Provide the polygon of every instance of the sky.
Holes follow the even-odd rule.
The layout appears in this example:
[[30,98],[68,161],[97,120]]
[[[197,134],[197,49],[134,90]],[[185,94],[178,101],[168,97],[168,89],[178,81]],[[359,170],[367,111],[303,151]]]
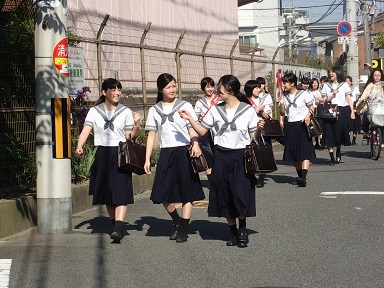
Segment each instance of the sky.
[[[338,4],[341,0],[325,0],[319,1],[297,0],[282,0],[282,4],[284,8],[292,8],[292,2],[294,2],[295,8],[299,8],[309,10],[309,19],[310,23],[314,22],[321,18],[327,11],[332,3]],[[343,5],[340,5],[333,13],[319,22],[325,23],[330,22],[338,22],[343,20]],[[311,8],[305,8],[309,6]]]
[[[284,8],[292,8],[292,3],[293,1],[296,8],[301,8],[309,10],[309,19],[310,23],[314,22],[321,18],[327,11],[332,3],[338,4],[342,0],[323,0],[319,1],[299,0],[282,0],[282,4]],[[340,5],[334,12],[319,22],[327,23],[328,22],[338,22],[343,20],[343,5]],[[384,9],[384,1],[380,0],[376,0],[378,8]],[[367,0],[365,1],[370,4],[372,2]],[[309,7],[311,8],[304,8]]]

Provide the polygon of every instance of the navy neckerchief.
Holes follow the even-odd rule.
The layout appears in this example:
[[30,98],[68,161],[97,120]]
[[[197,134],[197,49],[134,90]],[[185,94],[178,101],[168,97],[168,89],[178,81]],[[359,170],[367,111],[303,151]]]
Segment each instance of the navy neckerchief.
[[114,130],[114,126],[113,122],[120,113],[124,111],[124,110],[128,108],[122,104],[119,103],[116,107],[113,117],[110,119],[107,118],[103,103],[98,104],[100,105],[95,106],[96,111],[102,116],[105,122],[104,126],[104,130],[105,130],[109,127],[112,131]]
[[236,123],[235,125],[235,120],[245,113],[245,111],[251,108],[252,108],[252,106],[246,103],[242,102],[241,101],[234,115],[233,119],[229,122],[227,117],[226,114],[225,104],[223,101],[223,103],[216,105],[218,113],[219,113],[224,122],[217,134],[219,135],[223,134],[223,133],[228,127],[229,126],[232,131],[236,130],[237,128]]
[[294,101],[291,101],[288,93],[286,93],[286,97],[285,97],[287,100],[289,104],[288,105],[286,111],[287,109],[287,113],[288,115],[289,108],[292,106],[296,108],[297,108],[297,104],[295,103],[296,101],[301,95],[304,91],[305,90],[297,90],[297,91],[293,100]]
[[166,122],[167,118],[170,122],[174,122],[174,120],[173,116],[178,109],[186,103],[186,101],[180,99],[176,99],[171,113],[167,114],[164,113],[161,101],[157,103],[157,104],[153,106],[154,108],[158,113],[161,117],[161,125],[162,125]]

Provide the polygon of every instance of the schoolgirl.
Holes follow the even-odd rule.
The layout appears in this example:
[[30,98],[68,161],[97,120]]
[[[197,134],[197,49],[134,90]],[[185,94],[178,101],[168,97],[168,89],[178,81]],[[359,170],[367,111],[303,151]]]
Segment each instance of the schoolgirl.
[[[263,112],[264,112],[270,117],[272,117],[272,113],[273,101],[272,96],[267,92],[266,87],[266,82],[265,78],[261,77],[257,77],[256,79],[260,84],[260,93],[259,93],[255,103],[259,108],[263,107]],[[262,118],[267,119],[263,113],[264,117]]]
[[[357,145],[356,140],[358,131],[360,131],[361,127],[361,116],[355,113],[355,120],[351,119],[350,125],[350,129],[348,129],[352,131],[352,145]],[[351,90],[351,99],[352,103],[357,103],[358,100],[361,95],[360,91],[357,87],[353,85],[351,76],[347,76],[345,81],[347,83]]]
[[[330,165],[332,166],[341,162],[341,145],[347,146],[351,145],[349,133],[350,119],[355,119],[355,115],[351,98],[351,90],[347,83],[344,82],[344,78],[341,67],[333,67],[330,72],[330,82],[325,84],[321,92],[322,96],[325,98],[325,102],[329,102],[338,105],[339,113],[337,120],[335,119],[324,119],[324,132],[323,130],[324,143],[328,150],[331,160]],[[336,158],[335,160],[333,147],[337,147],[336,154]]]
[[137,138],[140,124],[140,113],[133,113],[130,109],[119,103],[122,86],[120,82],[116,79],[108,78],[102,84],[102,95],[94,107],[90,108],[85,120],[83,128],[78,140],[77,147],[75,152],[78,157],[83,154],[83,146],[92,130],[94,130],[94,145],[98,147],[96,153],[94,162],[91,168],[89,191],[93,196],[92,205],[106,205],[106,208],[114,227],[111,237],[115,242],[119,243],[123,236],[123,222],[125,218],[127,210],[127,204],[134,204],[132,181],[132,173],[128,170],[118,168],[118,143],[129,138],[133,139]]
[[[197,134],[186,120],[182,119],[177,112],[178,109],[184,109],[190,112],[196,121],[198,121],[191,104],[185,101],[176,98],[176,81],[174,77],[167,73],[163,73],[157,79],[158,94],[156,104],[149,109],[145,129],[148,133],[146,149],[146,160],[144,168],[147,174],[151,174],[150,165],[150,160],[157,132],[160,143],[160,155],[157,166],[152,191],[150,198],[154,204],[162,204],[170,215],[173,221],[170,240],[175,240],[179,243],[187,241],[188,235],[188,227],[192,211],[192,202],[196,200],[201,200],[205,198],[198,174],[194,174],[190,160],[190,156],[197,157],[201,155]],[[179,216],[174,203],[182,203],[182,217]],[[192,139],[193,145],[189,156],[188,147]]]
[[[313,97],[313,101],[314,99],[313,105],[316,112],[317,105],[320,103],[323,103],[323,98],[321,95],[321,93],[318,88],[319,88],[319,82],[316,78],[312,78],[310,81],[309,86],[309,92]],[[322,136],[322,135],[315,137],[315,144],[314,148],[317,149],[323,149]],[[319,123],[322,130],[323,130],[323,123],[322,119],[317,119],[318,123]],[[320,139],[321,144],[320,146],[319,139]]]
[[[194,109],[199,122],[203,119],[208,110],[210,110],[212,106],[216,105],[219,101],[218,100],[218,95],[214,95],[215,89],[215,84],[213,79],[209,77],[206,77],[201,80],[201,88],[204,93],[204,96],[198,99],[196,102]],[[201,148],[207,150],[213,154],[214,147],[213,136],[214,132],[208,132],[199,138],[199,143]],[[209,182],[211,182],[210,177],[212,167],[211,167],[205,171],[208,178]]]
[[[252,134],[256,131],[259,137],[263,123],[258,116],[245,97],[240,91],[240,82],[235,76],[229,75],[225,75],[220,78],[217,91],[220,95],[219,97],[223,102],[211,108],[200,125],[194,118],[190,112],[186,110],[180,110],[179,113],[182,118],[189,120],[193,127],[199,135],[203,135],[214,127],[216,132],[214,137],[215,153],[212,172],[213,186],[209,194],[209,198],[208,217],[225,217],[229,226],[230,236],[226,244],[228,246],[246,247],[249,241],[246,226],[246,217],[251,217],[256,216],[255,193],[255,179],[254,175],[245,174],[244,157],[245,147],[250,143]],[[239,218],[239,231],[237,228],[236,218]]]
[[307,91],[297,89],[297,78],[295,74],[291,73],[288,73],[283,76],[283,84],[286,92],[284,94],[279,100],[279,105],[280,115],[287,115],[287,121],[285,129],[285,144],[283,158],[284,161],[293,161],[298,177],[293,182],[294,185],[298,185],[300,187],[306,187],[307,183],[307,175],[310,163],[310,159],[315,159],[316,157],[314,148],[312,142],[312,140],[308,135],[306,126],[308,126],[310,121],[310,117],[314,112],[312,95]]
[[[250,80],[245,83],[244,88],[245,95],[259,117],[263,119],[267,119],[271,118],[272,114],[272,108],[267,104],[272,102],[268,100],[265,104],[264,101],[260,101],[259,95],[263,90],[262,84],[257,80]],[[265,173],[260,173],[257,182],[257,187],[262,188],[265,184]],[[265,137],[265,140],[271,144],[271,139]],[[265,111],[271,112],[268,115]],[[265,97],[262,99],[264,100],[267,98]]]

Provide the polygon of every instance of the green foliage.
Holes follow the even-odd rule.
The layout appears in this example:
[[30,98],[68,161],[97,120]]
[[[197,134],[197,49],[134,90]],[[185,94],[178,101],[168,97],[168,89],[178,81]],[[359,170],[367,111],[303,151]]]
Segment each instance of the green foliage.
[[375,36],[374,43],[376,47],[380,48],[384,48],[384,32],[378,32]]
[[[146,120],[144,119],[142,119],[140,125],[139,135],[137,139],[136,140],[135,139],[136,143],[146,146],[147,139],[148,135],[148,133],[149,132],[145,131],[145,124]],[[158,149],[153,149],[151,159],[151,166],[157,166],[160,154],[160,150]]]
[[78,90],[75,98],[71,98],[71,110],[72,120],[71,139],[73,154],[71,161],[72,177],[74,184],[85,180],[89,178],[90,173],[90,169],[94,160],[97,149],[98,148],[93,146],[93,133],[90,134],[86,142],[83,147],[83,154],[79,157],[74,153],[76,146],[77,142],[77,138],[80,134],[84,123],[87,111],[86,106],[87,95],[89,96],[90,91],[89,87],[86,86],[82,88],[82,91]]
[[25,151],[22,145],[20,140],[12,133],[7,133],[7,132],[2,135],[2,142],[7,143],[7,145],[0,145],[5,148],[5,153],[4,153],[13,165],[9,167],[8,171],[12,176],[16,178],[17,184],[22,185],[27,185],[36,182],[36,166],[33,160]]

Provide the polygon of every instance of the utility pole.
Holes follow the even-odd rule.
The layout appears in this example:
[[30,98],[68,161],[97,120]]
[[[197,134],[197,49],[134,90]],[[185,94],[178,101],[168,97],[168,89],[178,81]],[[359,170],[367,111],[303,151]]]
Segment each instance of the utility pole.
[[354,83],[358,83],[359,79],[359,74],[358,55],[357,32],[356,6],[355,0],[346,0],[346,13],[347,19],[351,24],[352,28],[351,39],[349,46],[349,50],[347,56],[347,74],[352,77]]
[[[296,39],[297,33],[298,31],[295,30],[293,35],[294,39],[294,43],[293,48],[294,46],[292,58],[294,63],[296,63],[297,55],[297,37]],[[295,5],[294,0],[292,0],[292,15],[294,26],[294,27],[296,30],[296,22]]]
[[365,31],[364,35],[365,45],[366,63],[372,65],[372,61],[371,44],[371,35],[368,21],[368,15],[369,9],[368,4],[364,3],[363,4],[363,11],[362,9],[363,15],[364,31]]
[[37,176],[36,186],[37,192],[37,229],[39,233],[46,234],[57,232],[69,232],[72,228],[71,168],[70,156],[57,156],[55,148],[61,144],[67,151],[71,151],[70,139],[66,142],[61,142],[57,139],[68,139],[68,132],[70,137],[70,117],[59,107],[65,107],[69,112],[68,77],[68,50],[66,0],[53,0],[47,1],[33,0],[35,15],[35,79],[36,86],[35,90],[36,98],[36,154]]

